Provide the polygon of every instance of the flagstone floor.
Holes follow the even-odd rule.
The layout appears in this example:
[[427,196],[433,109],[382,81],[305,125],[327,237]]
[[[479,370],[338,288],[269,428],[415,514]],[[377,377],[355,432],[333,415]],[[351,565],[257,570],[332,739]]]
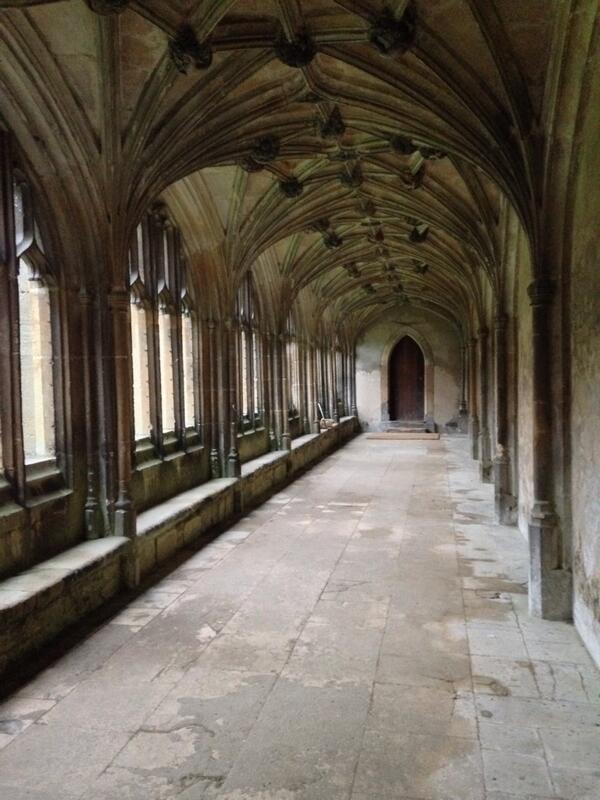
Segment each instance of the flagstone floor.
[[443,438],[439,441],[377,441],[361,436],[333,455],[187,560],[0,706],[0,797],[4,800],[202,800],[506,800],[552,798],[591,800],[600,799],[600,676],[571,625],[534,620],[527,615],[525,542],[518,530],[493,523],[492,486],[480,484],[464,438]]

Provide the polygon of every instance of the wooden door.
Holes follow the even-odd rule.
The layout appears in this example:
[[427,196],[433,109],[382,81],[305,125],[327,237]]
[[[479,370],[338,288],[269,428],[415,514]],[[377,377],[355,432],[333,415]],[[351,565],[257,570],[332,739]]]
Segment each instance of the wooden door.
[[424,421],[424,359],[422,351],[416,342],[410,337],[406,336],[397,343],[391,354],[389,362],[389,408],[391,420],[413,420]]

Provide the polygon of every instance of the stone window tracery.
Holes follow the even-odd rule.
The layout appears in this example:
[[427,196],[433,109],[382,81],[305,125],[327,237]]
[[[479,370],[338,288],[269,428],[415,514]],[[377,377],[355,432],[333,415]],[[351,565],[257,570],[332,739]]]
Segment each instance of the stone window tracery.
[[0,153],[4,158],[0,187],[0,501],[11,496],[26,506],[32,493],[40,495],[64,485],[64,425],[59,423],[59,416],[64,411],[61,400],[62,378],[60,302],[54,264],[48,259],[36,216],[38,212],[35,192],[20,168],[13,163],[7,134],[0,130]]
[[258,312],[258,307],[251,273],[248,271],[239,289],[236,298],[237,360],[238,369],[237,384],[237,401],[239,424],[242,431],[254,430],[262,425],[262,364]]
[[289,419],[299,416],[300,396],[300,375],[299,350],[294,319],[291,313],[288,317],[286,328],[286,353],[288,392],[288,409]]
[[184,449],[198,438],[199,423],[196,370],[198,347],[194,304],[187,289],[185,260],[183,256],[180,232],[171,221],[163,204],[157,204],[144,218],[137,229],[129,252],[134,430],[139,455],[144,449],[144,441],[151,443],[156,454],[163,455],[176,449]]
[[42,242],[34,216],[32,195],[28,183],[17,172],[14,182],[13,191],[18,284],[19,350],[23,442],[25,465],[54,459],[56,454],[55,423],[54,371],[56,343],[53,331],[53,315],[57,312],[51,294],[55,284],[50,266],[45,256]]

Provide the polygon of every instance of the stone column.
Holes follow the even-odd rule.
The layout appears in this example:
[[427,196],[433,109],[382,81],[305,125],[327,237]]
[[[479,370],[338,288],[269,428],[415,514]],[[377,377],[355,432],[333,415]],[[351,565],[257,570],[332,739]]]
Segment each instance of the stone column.
[[555,291],[554,281],[546,277],[539,277],[528,288],[532,309],[533,399],[533,491],[534,497],[529,524],[530,573],[529,578],[529,607],[532,614],[548,619],[559,620],[570,620],[572,613],[572,574],[563,562],[563,545],[560,521],[556,513],[554,503],[553,418],[552,395],[553,380],[552,323],[552,307]]
[[351,414],[358,418],[356,391],[356,353],[355,344],[353,344],[351,350],[350,378],[351,394]]
[[308,357],[308,349],[305,340],[301,339],[298,344],[299,376],[300,384],[299,388],[300,402],[300,408],[301,430],[302,434],[306,434],[310,432],[309,418],[308,373],[307,359]]
[[345,374],[344,376],[345,380],[344,385],[344,397],[346,413],[347,415],[351,415],[352,400],[351,399],[351,358],[350,347],[346,346],[344,353],[344,370]]
[[229,447],[229,438],[230,434],[229,391],[228,342],[228,331],[223,321],[217,321],[214,331],[215,347],[214,351],[215,355],[215,404],[213,411],[215,417],[216,435],[214,442],[221,459],[220,472],[223,476],[227,475],[227,455]]
[[335,422],[339,422],[340,418],[339,411],[338,402],[338,351],[335,347],[332,351],[332,377],[333,399],[333,418]]
[[466,387],[466,374],[467,368],[466,357],[467,349],[464,343],[460,346],[461,362],[461,393],[459,407],[459,413],[461,416],[467,414]]
[[100,497],[100,477],[99,429],[98,388],[94,366],[95,356],[93,342],[100,325],[94,319],[94,310],[91,292],[82,290],[79,297],[81,314],[82,350],[82,376],[85,417],[86,465],[86,498],[84,514],[86,539],[101,538],[105,533],[104,519]]
[[496,401],[496,450],[493,462],[496,519],[503,524],[509,524],[513,523],[514,505],[514,498],[510,490],[510,458],[508,440],[508,383],[507,360],[507,328],[508,320],[505,314],[501,312],[495,317],[495,367]]
[[489,360],[488,355],[489,331],[485,327],[480,329],[479,334],[480,356],[480,419],[479,442],[480,476],[482,481],[487,483],[492,481],[492,470],[489,426],[488,420],[489,380]]
[[266,356],[267,385],[266,390],[268,397],[268,411],[267,420],[270,451],[276,451],[278,448],[277,436],[276,405],[275,382],[274,376],[275,372],[274,362],[275,358],[274,351],[274,337],[269,331],[266,336],[265,350]]
[[319,433],[319,425],[317,405],[317,355],[315,346],[311,343],[309,346],[308,351],[310,378],[308,389],[309,395],[309,418],[311,426],[311,433]]
[[291,450],[291,438],[289,424],[289,393],[290,389],[289,385],[287,355],[286,338],[282,333],[277,339],[278,350],[280,386],[281,410],[281,449],[286,450]]
[[219,451],[219,435],[218,386],[217,353],[217,345],[215,331],[215,324],[214,320],[209,320],[206,327],[207,331],[208,371],[207,380],[209,384],[209,395],[210,399],[209,408],[205,412],[210,414],[209,421],[210,439],[209,443],[210,449],[210,461],[211,479],[221,478],[221,459]]
[[329,416],[337,423],[339,420],[337,412],[335,375],[335,349],[329,349],[327,352],[327,364],[329,396]]
[[282,367],[281,358],[281,344],[280,337],[274,333],[272,341],[273,345],[272,370],[273,392],[273,406],[274,428],[277,449],[282,448],[283,422],[283,413],[282,406],[283,402],[282,393],[282,384],[281,371]]
[[228,359],[227,369],[228,377],[228,392],[224,389],[224,393],[228,400],[228,421],[229,437],[227,459],[227,477],[239,477],[241,473],[241,466],[239,454],[237,447],[238,412],[237,405],[237,374],[238,370],[237,357],[237,332],[230,318],[225,323],[226,340]]
[[130,305],[129,292],[125,289],[119,288],[112,291],[108,297],[108,309],[111,325],[114,371],[114,380],[115,434],[117,495],[114,506],[114,534],[131,538],[135,537],[135,512],[131,496],[133,429],[132,411],[133,405],[131,359],[130,322]]
[[470,413],[469,422],[469,432],[471,440],[471,455],[474,460],[479,459],[479,425],[478,408],[477,385],[477,354],[478,342],[476,338],[471,338],[468,343],[469,373],[469,409]]

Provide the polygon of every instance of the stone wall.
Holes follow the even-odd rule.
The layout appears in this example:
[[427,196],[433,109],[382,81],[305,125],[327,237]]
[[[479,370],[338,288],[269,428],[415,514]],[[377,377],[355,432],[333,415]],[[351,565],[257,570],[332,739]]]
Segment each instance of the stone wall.
[[515,332],[516,336],[516,349],[518,361],[516,372],[517,376],[517,437],[518,447],[516,451],[516,457],[518,461],[518,527],[527,539],[529,518],[533,500],[533,487],[532,483],[533,467],[533,367],[531,341],[532,337],[532,322],[530,300],[526,291],[531,279],[524,256],[520,263],[517,275],[515,304],[516,312]]
[[588,107],[596,111],[589,113],[587,135],[581,137],[584,144],[580,152],[580,177],[575,196],[575,229],[579,232],[574,240],[571,261],[571,466],[571,488],[574,583],[574,617],[578,629],[595,660],[600,666],[600,227],[598,221],[599,206],[589,202],[600,175],[600,151],[597,133],[600,128],[600,86],[595,82]]
[[204,535],[211,537],[211,529],[235,519],[239,512],[258,504],[302,472],[306,467],[322,458],[350,439],[356,431],[356,417],[347,417],[334,427],[320,433],[303,436],[293,441],[291,451],[278,451],[266,454],[244,464],[240,478],[224,478],[208,481],[138,514],[136,536],[131,539],[113,536],[82,543],[22,574],[4,581],[0,589],[0,674],[8,670],[48,642],[66,628],[154,570],[181,550],[191,545]]
[[[424,351],[425,359],[425,375],[426,415],[432,415],[439,430],[445,430],[445,426],[457,420],[460,399],[461,365],[460,339],[457,331],[448,321],[424,310],[409,307],[385,315],[361,337],[357,344],[356,359],[356,383],[358,414],[363,430],[380,430],[388,416],[388,387],[387,364],[392,348],[404,334],[412,335]],[[427,407],[427,396],[431,397],[428,384],[433,377],[432,409]]]

